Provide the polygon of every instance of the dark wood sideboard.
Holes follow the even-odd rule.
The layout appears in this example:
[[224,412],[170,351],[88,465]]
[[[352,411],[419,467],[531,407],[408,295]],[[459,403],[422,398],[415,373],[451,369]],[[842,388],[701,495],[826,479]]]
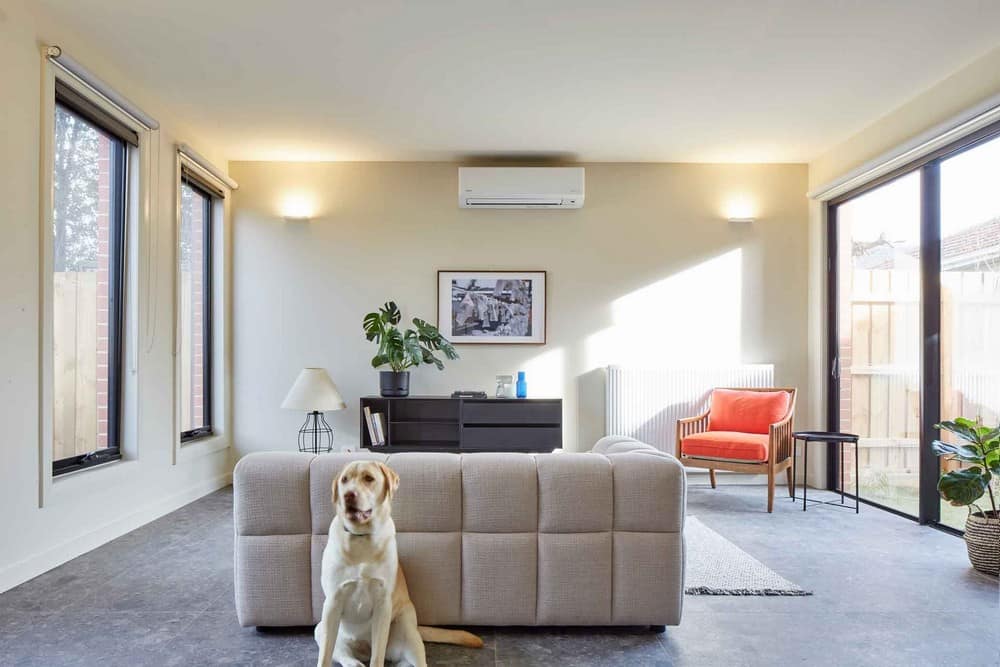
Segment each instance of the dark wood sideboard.
[[[562,446],[562,399],[476,399],[435,396],[385,397],[372,396],[361,398],[361,448],[384,452],[549,452]],[[386,431],[386,445],[373,447],[365,420],[364,407],[375,413],[383,413]]]

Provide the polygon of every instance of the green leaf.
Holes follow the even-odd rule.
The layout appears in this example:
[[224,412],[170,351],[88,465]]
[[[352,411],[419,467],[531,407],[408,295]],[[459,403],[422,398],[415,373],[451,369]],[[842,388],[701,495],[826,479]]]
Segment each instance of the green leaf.
[[977,442],[978,436],[976,430],[978,426],[976,423],[964,418],[958,418],[954,421],[944,421],[934,426],[936,428],[953,433],[960,438],[969,442]]
[[405,352],[413,366],[418,366],[422,363],[423,357],[423,351],[421,347],[419,339],[416,333],[412,329],[406,331],[403,337],[403,343]]
[[974,445],[958,445],[937,440],[931,443],[932,450],[939,456],[949,456],[951,459],[974,463],[983,464],[983,457],[978,447]]
[[384,304],[380,310],[385,321],[389,324],[394,325],[398,324],[401,318],[401,313],[395,302],[389,301]]
[[371,341],[380,338],[384,330],[384,324],[379,313],[372,312],[364,316],[363,323],[363,328],[365,332],[367,340]]
[[1000,447],[987,452],[984,458],[984,464],[986,468],[990,470],[993,475],[1000,475]]
[[372,358],[371,362],[372,368],[377,368],[383,365],[388,363],[388,357],[383,354],[378,354]]
[[990,477],[990,473],[977,466],[948,472],[942,475],[937,486],[940,496],[954,506],[966,506],[972,504],[985,494]]
[[427,364],[431,364],[435,365],[438,370],[443,370],[444,366],[442,361],[436,357],[429,351],[425,349],[423,352],[423,362]]

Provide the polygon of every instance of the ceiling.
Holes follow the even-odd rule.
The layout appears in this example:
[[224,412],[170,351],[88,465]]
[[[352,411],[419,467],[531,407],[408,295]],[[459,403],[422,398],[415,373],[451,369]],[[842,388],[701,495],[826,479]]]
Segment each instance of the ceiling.
[[286,0],[282,2],[242,0],[39,0],[46,10],[135,77],[149,82],[184,120],[216,141],[216,149],[233,160],[447,160],[497,156],[542,157],[595,161],[807,162],[1000,43],[1000,3],[995,0],[674,0],[548,0],[452,0]]

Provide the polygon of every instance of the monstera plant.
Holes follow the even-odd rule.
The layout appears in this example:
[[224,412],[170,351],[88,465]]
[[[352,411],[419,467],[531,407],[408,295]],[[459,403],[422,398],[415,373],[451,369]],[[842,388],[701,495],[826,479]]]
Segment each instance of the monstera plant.
[[[953,421],[944,421],[935,427],[953,434],[961,441],[956,444],[937,440],[932,443],[933,452],[950,460],[965,463],[965,467],[944,472],[940,477],[937,488],[942,498],[955,506],[966,506],[970,508],[965,535],[970,560],[976,569],[996,576],[1000,571],[1000,518],[992,485],[995,478],[1000,477],[1000,427],[989,427],[965,418],[958,418]],[[985,511],[977,504],[984,496],[988,496],[990,510]]]
[[392,370],[380,372],[380,387],[382,396],[407,396],[409,392],[409,369],[425,364],[432,364],[440,370],[445,366],[438,353],[451,361],[460,357],[451,344],[435,327],[421,318],[412,318],[413,327],[401,331],[397,326],[401,320],[401,313],[396,303],[389,300],[376,311],[369,313],[363,318],[363,326],[367,340],[375,342],[379,347],[371,362],[373,369],[387,366]]

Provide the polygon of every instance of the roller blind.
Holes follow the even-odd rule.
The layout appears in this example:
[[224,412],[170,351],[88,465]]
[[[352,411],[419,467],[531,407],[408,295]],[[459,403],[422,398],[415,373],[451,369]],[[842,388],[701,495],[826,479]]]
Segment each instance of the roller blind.
[[214,197],[222,199],[226,196],[226,191],[218,185],[214,178],[208,178],[197,170],[186,164],[181,164],[181,173],[182,181],[187,182],[203,190]]
[[56,79],[55,86],[55,93],[56,103],[68,109],[81,116],[104,131],[136,147],[139,145],[138,133],[129,126],[120,121],[83,95],[61,80]]

